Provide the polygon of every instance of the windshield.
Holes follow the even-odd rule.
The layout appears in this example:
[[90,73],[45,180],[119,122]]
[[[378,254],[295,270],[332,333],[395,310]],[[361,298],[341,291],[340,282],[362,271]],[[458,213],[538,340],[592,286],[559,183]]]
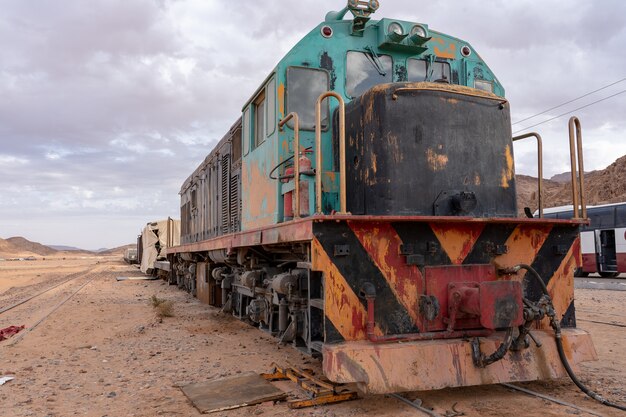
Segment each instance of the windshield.
[[379,84],[392,82],[392,58],[387,55],[380,55],[376,56],[370,53],[366,53],[353,51],[348,51],[347,56],[346,91],[348,96],[353,97],[359,96],[375,85]]
[[[317,100],[320,95],[328,91],[329,87],[328,73],[324,70],[296,67],[289,67],[287,71],[287,112],[297,112],[299,119],[299,128],[305,130],[311,130],[315,128],[315,105]],[[328,126],[328,100],[325,100],[322,106],[322,112],[321,117],[323,130]],[[290,121],[288,126],[293,127],[292,121]]]

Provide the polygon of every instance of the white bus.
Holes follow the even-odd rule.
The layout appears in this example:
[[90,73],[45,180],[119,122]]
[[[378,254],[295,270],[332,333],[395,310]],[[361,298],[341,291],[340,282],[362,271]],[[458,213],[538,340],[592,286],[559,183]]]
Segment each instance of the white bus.
[[[622,273],[626,272],[626,203],[611,204],[592,206],[587,206],[587,215],[591,224],[581,227],[581,242],[582,268],[576,269],[575,276],[580,277],[585,277],[592,273],[597,273],[603,277],[615,277]],[[571,219],[573,215],[573,208],[571,205],[544,209],[544,218],[561,219]]]

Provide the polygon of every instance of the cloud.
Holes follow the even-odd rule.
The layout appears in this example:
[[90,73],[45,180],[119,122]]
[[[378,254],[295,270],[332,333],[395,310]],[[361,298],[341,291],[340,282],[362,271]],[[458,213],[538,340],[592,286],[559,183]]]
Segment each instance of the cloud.
[[[241,107],[280,59],[307,32],[322,21],[328,8],[339,10],[345,2],[292,1],[156,0],[68,0],[60,4],[52,0],[5,0],[0,18],[0,230],[2,238],[16,233],[47,243],[90,247],[113,246],[132,242],[143,223],[168,216],[179,217],[179,186],[239,116]],[[466,40],[475,47],[505,86],[515,122],[625,77],[626,59],[621,52],[626,42],[626,3],[615,0],[529,1],[478,0],[425,2],[414,8],[401,0],[385,0],[374,18],[391,17],[428,23],[430,27]],[[576,112],[583,123],[587,168],[598,170],[626,152],[621,142],[625,128],[626,98],[625,94]],[[566,116],[537,127],[544,139],[546,176],[568,170]],[[626,82],[516,126],[522,128],[625,89]],[[535,146],[532,142],[515,144],[516,166],[520,173],[535,173]],[[85,238],[85,231],[91,228],[96,232]]]

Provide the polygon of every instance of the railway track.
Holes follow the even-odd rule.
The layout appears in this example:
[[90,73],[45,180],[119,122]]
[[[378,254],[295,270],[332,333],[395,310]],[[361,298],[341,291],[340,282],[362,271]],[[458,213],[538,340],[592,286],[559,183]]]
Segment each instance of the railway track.
[[60,281],[41,289],[34,294],[21,297],[0,307],[0,328],[6,327],[10,325],[27,325],[26,329],[10,339],[6,344],[10,346],[14,346],[42,323],[85,287],[103,274],[103,266],[96,266],[83,271],[67,275]]
[[[563,410],[563,414],[574,414],[588,416],[596,416],[601,417],[605,415],[600,411],[596,411],[546,394],[513,384],[506,383],[493,386],[503,388],[521,396],[529,396],[561,406]],[[387,397],[396,399],[417,410],[419,415],[434,417],[454,417],[466,415],[461,406],[456,401],[450,410],[446,410],[443,414],[423,405],[422,400],[418,398],[413,401],[400,394],[388,394]]]

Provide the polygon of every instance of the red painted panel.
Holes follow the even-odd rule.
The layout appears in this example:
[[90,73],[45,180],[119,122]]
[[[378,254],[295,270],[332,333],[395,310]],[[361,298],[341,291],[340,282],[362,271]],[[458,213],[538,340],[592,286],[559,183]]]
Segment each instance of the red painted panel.
[[[443,318],[448,316],[448,288],[450,283],[473,282],[479,283],[486,281],[494,281],[496,278],[496,271],[493,265],[456,265],[452,266],[425,267],[426,294],[436,296],[440,304],[440,313],[434,321],[428,323],[427,330],[432,331],[444,330],[447,326]],[[479,328],[482,327],[478,318],[460,318],[456,320],[455,329]]]
[[626,253],[617,253],[616,258],[617,256],[617,268],[618,272],[622,273],[626,272]]
[[[582,268],[584,272],[593,273],[597,272],[596,256],[595,253],[591,253],[593,254],[582,254]],[[618,261],[619,263],[619,259],[618,257]]]

